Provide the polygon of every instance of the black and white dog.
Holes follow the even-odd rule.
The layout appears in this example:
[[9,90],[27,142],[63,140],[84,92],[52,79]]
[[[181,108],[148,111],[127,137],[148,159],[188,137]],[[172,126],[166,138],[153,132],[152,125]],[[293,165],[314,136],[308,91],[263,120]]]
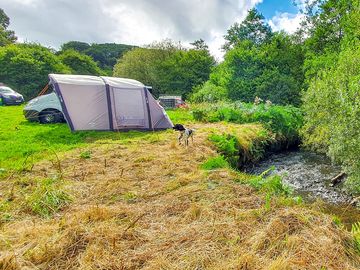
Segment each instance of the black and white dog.
[[180,146],[181,142],[181,139],[184,138],[185,144],[185,146],[188,146],[189,144],[189,138],[191,137],[193,144],[193,140],[194,130],[187,128],[180,124],[175,124],[173,127],[173,129],[180,132],[180,134],[178,138],[179,144]]

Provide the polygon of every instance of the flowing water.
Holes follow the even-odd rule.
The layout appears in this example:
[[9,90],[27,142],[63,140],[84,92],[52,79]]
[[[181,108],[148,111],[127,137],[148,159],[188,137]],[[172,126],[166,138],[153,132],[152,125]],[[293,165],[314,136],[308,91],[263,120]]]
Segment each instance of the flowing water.
[[312,202],[319,198],[324,201],[319,210],[326,213],[338,216],[346,228],[350,230],[353,223],[360,221],[360,212],[359,208],[353,206],[349,203],[353,200],[353,197],[345,191],[342,184],[332,187],[330,180],[341,172],[341,168],[331,163],[330,159],[323,155],[304,151],[289,151],[270,155],[269,157],[250,168],[245,169],[248,173],[260,174],[273,166],[275,168],[269,174],[277,174],[282,176],[282,182],[293,188],[295,194],[301,195],[304,200],[308,202]]
[[303,151],[290,151],[271,155],[266,159],[260,162],[251,168],[247,168],[247,171],[254,174],[259,174],[274,166],[274,170],[270,174],[278,174],[282,176],[283,182],[293,188],[295,192],[299,194],[308,201],[313,201],[318,198],[320,198],[327,202],[335,204],[348,203],[352,200],[351,195],[347,194],[341,183],[335,187],[331,187],[331,179],[341,172],[341,168],[332,164],[330,160],[324,155]]

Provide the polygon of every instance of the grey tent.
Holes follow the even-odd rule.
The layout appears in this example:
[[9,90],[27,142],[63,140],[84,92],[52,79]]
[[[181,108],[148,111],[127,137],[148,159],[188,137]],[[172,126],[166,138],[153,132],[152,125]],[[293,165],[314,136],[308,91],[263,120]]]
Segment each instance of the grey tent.
[[171,128],[173,125],[166,113],[143,84],[135,80],[111,77],[103,77],[79,75],[49,74],[50,82],[54,87],[55,91],[59,98],[63,111],[65,117],[72,131],[83,130],[155,130]]

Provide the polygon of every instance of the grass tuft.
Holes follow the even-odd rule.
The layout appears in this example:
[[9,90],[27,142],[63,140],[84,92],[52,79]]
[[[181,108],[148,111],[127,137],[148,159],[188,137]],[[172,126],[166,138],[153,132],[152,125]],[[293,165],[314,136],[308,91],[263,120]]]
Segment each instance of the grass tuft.
[[210,158],[204,162],[201,166],[202,169],[207,170],[212,170],[217,169],[230,167],[228,163],[222,155],[219,156]]
[[34,191],[27,199],[27,205],[32,212],[39,215],[43,217],[50,217],[57,212],[67,205],[71,200],[70,196],[62,189],[57,180],[51,179],[45,179],[40,181]]
[[90,159],[91,157],[91,152],[92,151],[88,150],[86,151],[85,151],[80,154],[80,158],[85,159]]

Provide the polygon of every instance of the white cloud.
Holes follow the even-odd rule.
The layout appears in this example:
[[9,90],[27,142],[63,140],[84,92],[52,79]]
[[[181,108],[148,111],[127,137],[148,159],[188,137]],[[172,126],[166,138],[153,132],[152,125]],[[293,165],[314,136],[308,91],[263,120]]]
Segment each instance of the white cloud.
[[213,54],[219,58],[223,57],[219,47],[224,43],[223,36],[227,30],[234,22],[243,20],[248,10],[263,0],[209,0],[205,1],[199,0],[190,1],[186,0],[121,0],[22,0],[0,0],[0,5],[10,17],[11,23],[10,28],[15,31],[21,40],[32,41],[57,48],[63,43],[72,40],[77,40],[92,43],[114,42],[128,44],[141,45],[148,44],[156,40],[170,38],[176,41],[180,40],[185,44],[201,38],[207,42]]
[[296,14],[284,13],[279,13],[269,20],[269,24],[272,28],[275,31],[279,31],[283,30],[289,33],[294,33],[299,27],[301,22],[304,18],[304,15],[300,13]]

